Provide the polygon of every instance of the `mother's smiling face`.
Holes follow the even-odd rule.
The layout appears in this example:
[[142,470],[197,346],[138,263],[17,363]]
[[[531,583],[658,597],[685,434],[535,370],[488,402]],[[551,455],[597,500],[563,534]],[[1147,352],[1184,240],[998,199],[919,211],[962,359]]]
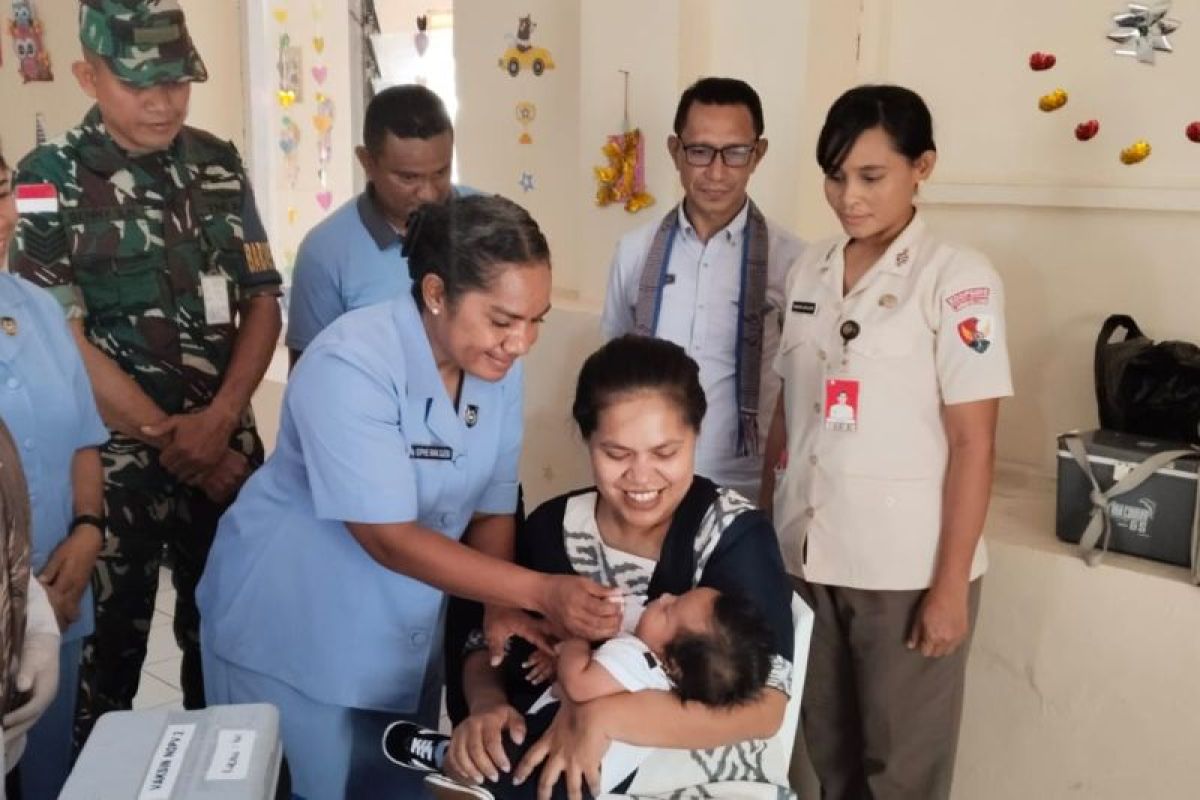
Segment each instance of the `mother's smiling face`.
[[686,411],[674,395],[647,387],[615,396],[598,412],[596,428],[587,441],[594,480],[602,501],[624,529],[660,532],[666,528],[693,481],[697,429],[689,422]]

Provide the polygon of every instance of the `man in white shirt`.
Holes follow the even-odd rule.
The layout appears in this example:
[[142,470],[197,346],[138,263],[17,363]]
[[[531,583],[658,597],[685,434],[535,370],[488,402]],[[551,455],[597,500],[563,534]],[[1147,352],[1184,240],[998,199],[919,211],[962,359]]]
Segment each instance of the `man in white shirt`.
[[622,237],[613,260],[601,325],[606,339],[632,332],[656,336],[680,344],[697,363],[709,407],[696,450],[696,471],[753,499],[757,498],[762,466],[761,449],[779,388],[778,378],[769,367],[778,348],[786,272],[803,250],[802,241],[764,218],[747,194],[748,181],[767,151],[761,102],[753,88],[738,79],[711,77],[699,80],[682,93],[667,146],[678,171],[686,198],[664,217]]

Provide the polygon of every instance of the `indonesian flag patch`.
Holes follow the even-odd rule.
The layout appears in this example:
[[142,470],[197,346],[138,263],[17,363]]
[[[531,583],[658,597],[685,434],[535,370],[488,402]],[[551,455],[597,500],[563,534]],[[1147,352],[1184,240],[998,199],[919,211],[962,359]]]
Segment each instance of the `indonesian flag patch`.
[[15,192],[17,212],[21,215],[34,214],[57,213],[59,209],[58,195],[56,186],[51,183],[19,185]]

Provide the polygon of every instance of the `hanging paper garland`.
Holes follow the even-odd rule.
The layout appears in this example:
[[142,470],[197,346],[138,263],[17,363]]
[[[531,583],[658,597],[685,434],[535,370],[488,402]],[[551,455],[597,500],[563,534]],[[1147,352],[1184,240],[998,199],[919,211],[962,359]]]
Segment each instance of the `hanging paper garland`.
[[615,203],[624,203],[625,210],[630,213],[636,213],[654,203],[654,197],[645,191],[645,159],[644,140],[639,129],[631,128],[629,118],[629,71],[620,69],[624,80],[624,95],[622,133],[608,136],[602,151],[608,162],[605,166],[595,167],[594,172],[597,183],[595,199],[597,204],[602,207]]
[[644,162],[644,141],[639,128],[623,134],[609,136],[601,151],[608,160],[608,165],[593,168],[597,182],[596,203],[602,207],[615,203],[624,203],[625,211],[635,213],[653,204],[655,198],[645,191]]
[[43,39],[43,27],[33,6],[33,0],[12,0],[12,17],[9,24],[9,30],[13,40],[19,71],[25,83],[34,82],[47,82],[53,80],[49,55],[46,51]]

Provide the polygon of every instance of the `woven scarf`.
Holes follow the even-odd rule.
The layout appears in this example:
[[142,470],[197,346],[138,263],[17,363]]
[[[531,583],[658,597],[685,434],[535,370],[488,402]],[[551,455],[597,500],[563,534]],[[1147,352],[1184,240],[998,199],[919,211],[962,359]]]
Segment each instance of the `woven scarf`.
[[0,608],[0,711],[7,713],[19,704],[15,689],[15,679],[19,667],[26,625],[26,612],[30,571],[30,512],[28,488],[16,447],[5,424],[0,419],[0,538]]
[[[735,359],[735,381],[737,389],[737,456],[760,455],[758,417],[759,409],[769,238],[766,220],[752,200],[749,205],[742,252],[738,306],[737,351]],[[678,228],[679,205],[675,205],[662,220],[653,240],[641,276],[635,312],[635,330],[639,335],[655,336],[657,329],[671,251]]]

